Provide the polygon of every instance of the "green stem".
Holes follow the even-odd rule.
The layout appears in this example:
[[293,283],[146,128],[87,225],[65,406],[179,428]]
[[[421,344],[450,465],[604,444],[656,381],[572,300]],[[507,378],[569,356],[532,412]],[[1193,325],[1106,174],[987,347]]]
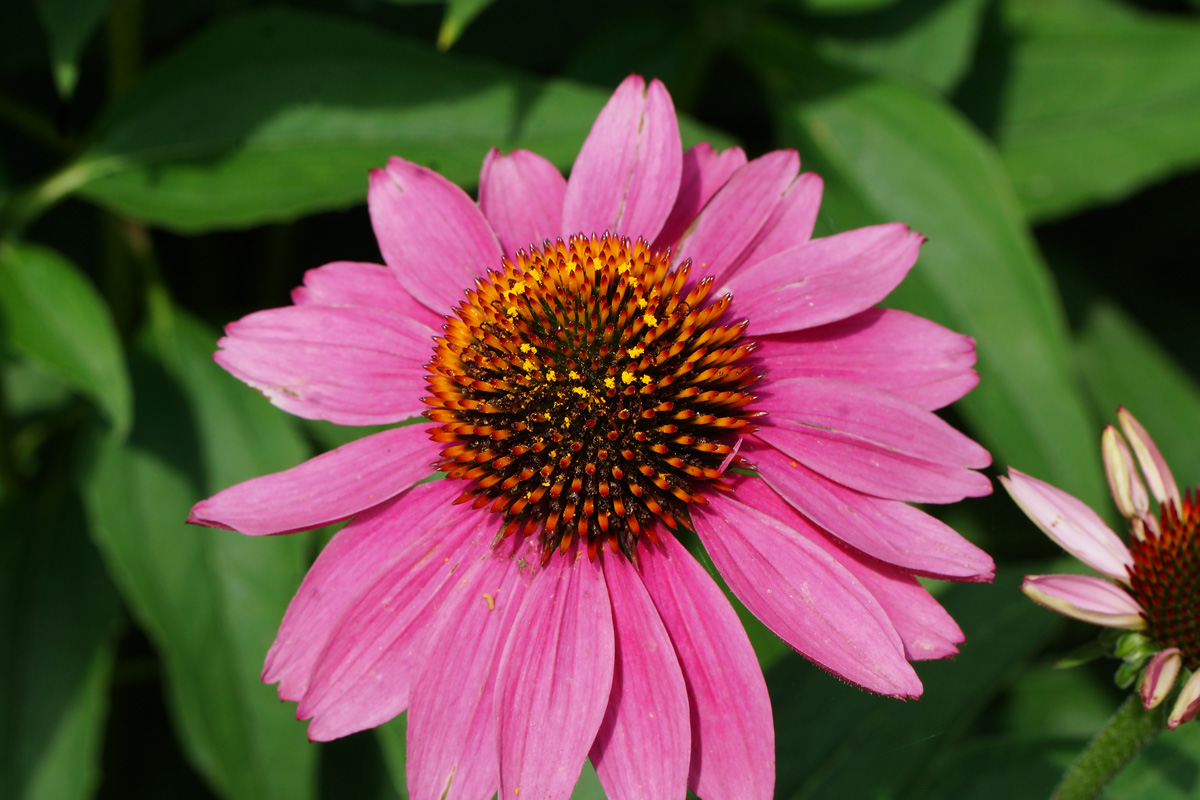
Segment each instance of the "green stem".
[[1088,800],[1099,797],[1105,786],[1142,750],[1152,742],[1165,727],[1167,703],[1149,711],[1144,709],[1139,694],[1135,692],[1129,697],[1068,768],[1058,786],[1051,796],[1051,800]]
[[43,212],[86,183],[94,176],[96,171],[94,162],[80,161],[68,164],[51,175],[12,197],[6,206],[0,209],[0,240],[12,238],[39,217]]

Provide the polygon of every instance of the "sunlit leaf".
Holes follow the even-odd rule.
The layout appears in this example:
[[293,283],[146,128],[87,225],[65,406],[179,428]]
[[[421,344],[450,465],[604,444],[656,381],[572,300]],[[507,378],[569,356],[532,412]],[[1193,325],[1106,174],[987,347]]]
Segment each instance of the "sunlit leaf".
[[957,406],[1000,464],[1010,464],[1046,478],[1085,499],[1099,501],[1103,492],[1095,432],[1072,373],[1067,335],[1058,298],[1028,232],[1004,174],[988,144],[944,104],[924,94],[887,81],[855,79],[811,59],[800,59],[784,37],[771,37],[747,57],[760,60],[776,94],[782,143],[798,147],[808,168],[820,172],[827,181],[820,233],[826,234],[866,224],[900,220],[929,237],[916,267],[889,301],[976,337],[980,385]]
[[1041,0],[1011,0],[1003,5],[1003,38],[983,50],[973,79],[967,84],[961,101],[970,114],[993,135],[1025,209],[1036,220],[1055,218],[1092,204],[1116,200],[1179,169],[1200,165],[1200,21],[1177,16],[1151,15],[1108,0],[1045,3]]
[[845,19],[820,20],[816,30],[805,30],[816,37],[818,51],[830,59],[861,70],[919,84],[941,92],[952,90],[970,66],[986,4],[985,0],[910,0],[890,5],[877,13]]
[[129,427],[132,412],[128,377],[119,338],[107,306],[89,280],[64,258],[50,249],[34,245],[8,246],[0,242],[0,313],[3,335],[15,350],[51,372],[68,384],[94,399],[120,435]]
[[[363,202],[368,172],[394,154],[432,167],[459,184],[474,185],[488,147],[530,147],[565,168],[572,160],[608,92],[557,80],[546,81],[453,53],[439,54],[431,47],[340,19],[275,8],[225,18],[156,67],[112,112],[75,172],[84,182],[83,193],[108,207],[160,225],[187,231],[250,225]],[[685,138],[700,139],[700,128],[685,125]]]
[[29,499],[0,506],[0,639],[0,720],[0,797],[27,800],[81,800],[92,796],[100,780],[100,759],[108,702],[109,684],[121,614],[119,599],[93,544],[87,540],[78,500],[62,485],[48,488],[40,503]]
[[313,796],[315,755],[290,707],[278,702],[272,689],[258,683],[262,660],[303,570],[306,550],[304,537],[255,538],[183,524],[191,505],[205,494],[241,479],[295,465],[307,451],[285,416],[223,372],[210,359],[216,333],[178,316],[174,328],[134,359],[133,371],[140,412],[129,441],[123,444],[109,438],[101,441],[83,482],[91,526],[128,603],[157,646],[166,666],[172,707],[184,746],[196,767],[223,796],[234,798],[301,798]]
[[1115,421],[1115,410],[1120,405],[1126,406],[1151,433],[1182,485],[1191,485],[1200,480],[1200,452],[1194,444],[1200,440],[1200,386],[1133,320],[1112,304],[1100,304],[1092,309],[1079,337],[1080,363],[1097,405],[1109,421]]

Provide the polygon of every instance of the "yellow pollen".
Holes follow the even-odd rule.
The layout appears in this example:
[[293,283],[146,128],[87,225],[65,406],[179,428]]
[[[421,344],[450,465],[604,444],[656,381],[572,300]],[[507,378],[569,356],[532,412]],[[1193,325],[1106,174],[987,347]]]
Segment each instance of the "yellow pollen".
[[571,390],[575,393],[583,397],[588,397],[591,395],[586,388],[580,386],[576,386]]
[[650,313],[643,314],[643,319],[646,324],[652,327],[657,327],[659,323],[658,319],[654,315]]
[[512,286],[511,290],[513,293],[520,294],[524,293],[526,288],[526,284],[522,281],[516,281]]
[[551,369],[546,372],[546,377],[548,381],[553,381],[557,379],[555,371]]
[[641,380],[643,384],[648,385],[652,383],[652,378],[648,375],[643,375]]
[[569,416],[564,416],[564,426],[566,427],[570,427],[570,424],[571,420]]
[[573,370],[570,370],[568,375],[571,380],[577,380],[581,378],[580,374]]
[[645,309],[648,305],[648,301],[643,297],[639,297],[637,300],[637,305],[641,308]]
[[509,306],[506,310],[507,316],[514,317],[518,315],[518,309],[514,306]]
[[627,262],[623,262],[617,266],[617,271],[619,275],[623,275],[629,272],[631,268],[630,264]]
[[533,371],[537,366],[530,359],[526,359],[522,366],[524,370],[529,371]]
[[606,388],[611,389],[615,388],[615,382],[614,378],[610,377],[605,377],[604,381]]
[[624,383],[628,384],[634,382],[635,376],[633,372],[627,370],[622,372],[621,377]]
[[627,354],[632,358],[639,358],[643,353],[645,349],[640,346],[636,346],[629,349]]

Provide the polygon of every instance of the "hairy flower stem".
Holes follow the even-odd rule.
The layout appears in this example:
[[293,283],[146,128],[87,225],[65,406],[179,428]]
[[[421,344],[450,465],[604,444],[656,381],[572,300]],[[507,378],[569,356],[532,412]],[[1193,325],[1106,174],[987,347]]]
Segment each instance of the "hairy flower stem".
[[1153,741],[1164,728],[1169,704],[1165,703],[1149,711],[1145,710],[1139,696],[1134,692],[1129,697],[1068,768],[1059,784],[1051,796],[1051,800],[1086,800],[1100,796],[1103,789],[1134,757]]

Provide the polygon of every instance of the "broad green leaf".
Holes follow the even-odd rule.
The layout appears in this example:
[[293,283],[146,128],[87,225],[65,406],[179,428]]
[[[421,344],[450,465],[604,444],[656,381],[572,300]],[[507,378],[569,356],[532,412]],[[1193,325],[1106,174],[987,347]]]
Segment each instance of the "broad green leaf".
[[1105,797],[1111,800],[1140,800],[1147,797],[1156,800],[1190,800],[1200,793],[1200,727],[1191,722],[1174,731],[1164,732],[1106,787]]
[[166,666],[172,709],[186,753],[219,794],[231,798],[306,798],[314,793],[316,749],[309,744],[291,706],[278,702],[272,689],[258,682],[263,658],[303,570],[306,551],[304,536],[249,538],[233,532],[186,526],[183,522],[192,504],[206,494],[239,480],[292,466],[304,458],[307,450],[284,415],[216,367],[210,359],[216,333],[176,315],[173,328],[164,332],[149,353],[139,352],[133,362],[134,383],[141,410],[128,443],[102,439],[84,478],[85,497],[93,532],[130,607],[157,646]]
[[129,380],[119,338],[107,306],[90,281],[62,256],[48,248],[26,244],[10,246],[0,242],[0,319],[4,336],[16,351],[47,369],[68,384],[94,399],[120,436],[129,427],[132,413]]
[[83,50],[95,29],[105,15],[109,5],[109,0],[37,0],[36,4],[49,44],[55,82],[60,95],[68,97],[72,94],[78,78],[78,62]]
[[1027,213],[1036,221],[1056,218],[1096,203],[1115,201],[1178,170],[1200,166],[1200,21],[1179,16],[1151,15],[1108,0],[1045,3],[1040,0],[1011,0],[1003,5],[1003,41],[983,50],[973,79],[964,86],[963,107],[991,131]]
[[970,66],[986,4],[985,0],[912,0],[891,5],[877,13],[849,19],[835,19],[827,23],[818,22],[816,30],[806,30],[816,36],[816,47],[821,54],[834,61],[869,72],[918,84],[940,92],[949,91],[958,83]]
[[1086,743],[1088,739],[1068,740],[1044,737],[1029,739],[1002,737],[973,741],[956,750],[939,770],[936,781],[931,782],[926,793],[919,795],[924,800],[1011,800],[1015,798],[1042,798],[1050,796],[1066,768]]
[[922,797],[929,785],[935,785],[939,763],[960,744],[964,733],[1059,623],[1057,617],[1029,601],[1017,589],[1020,577],[1015,570],[999,570],[994,585],[955,585],[938,597],[964,630],[966,641],[956,659],[921,663],[916,666],[926,689],[920,701],[907,703],[868,694],[840,683],[822,671],[794,658],[779,663],[768,675],[776,719],[777,754],[787,754],[778,761],[776,798],[891,798]]
[[78,499],[51,485],[35,502],[29,498],[0,507],[0,642],[0,719],[0,797],[29,800],[82,800],[92,796],[100,781],[100,761],[114,653],[122,615],[118,595],[107,576],[99,554],[87,537]]
[[1200,452],[1194,444],[1200,440],[1200,386],[1132,319],[1114,305],[1102,303],[1092,308],[1079,337],[1079,360],[1096,403],[1108,421],[1115,421],[1115,410],[1120,405],[1125,405],[1146,428],[1159,446],[1182,486],[1191,486],[1200,481]]
[[[392,154],[425,164],[458,183],[473,186],[489,146],[533,148],[564,168],[570,164],[608,92],[561,81],[536,79],[497,65],[451,54],[340,19],[279,8],[226,17],[153,69],[112,111],[77,168],[86,196],[119,212],[184,232],[252,225],[363,202],[370,168],[382,166]],[[685,125],[685,137],[696,141],[703,131]]]
[[[1008,728],[1031,738],[1058,737],[1086,742],[1097,732],[1118,708],[1124,696],[1114,685],[1111,676],[1121,662],[1108,658],[1097,669],[1075,668],[1064,669],[1045,664],[1027,669],[1014,687],[1007,705]],[[1099,679],[1096,673],[1107,674]]]
[[854,78],[811,59],[803,59],[786,39],[770,37],[746,57],[759,62],[774,88],[782,143],[798,147],[805,162],[826,179],[822,233],[899,219],[929,237],[916,267],[889,301],[976,337],[980,385],[956,406],[994,455],[997,466],[1012,465],[1042,477],[1090,501],[1102,498],[1104,484],[1098,456],[1098,429],[1094,430],[1075,380],[1061,308],[1046,269],[1030,237],[1005,176],[988,144],[945,104],[917,91],[884,80]]
[[447,0],[445,14],[442,24],[438,34],[437,43],[439,49],[446,50],[452,46],[462,34],[465,29],[480,13],[496,0]]

